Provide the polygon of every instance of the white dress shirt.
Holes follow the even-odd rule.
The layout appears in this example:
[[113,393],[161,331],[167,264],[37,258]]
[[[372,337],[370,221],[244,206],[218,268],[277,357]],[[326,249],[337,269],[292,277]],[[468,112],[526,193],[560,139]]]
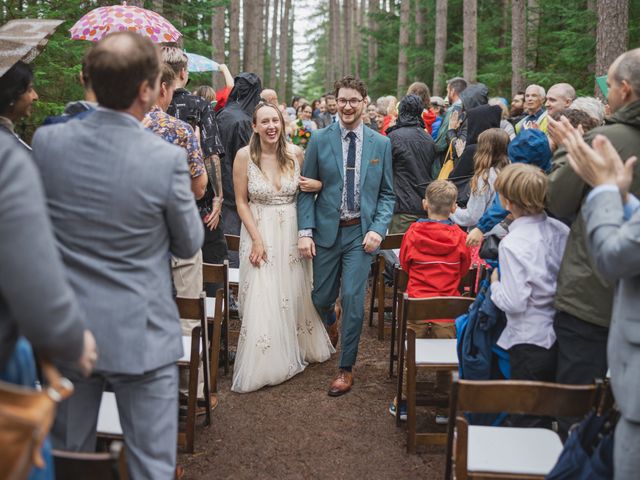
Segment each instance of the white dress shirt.
[[491,284],[491,298],[497,307],[506,313],[507,324],[497,343],[501,348],[508,349],[517,344],[532,344],[548,349],[554,344],[556,337],[553,328],[555,310],[553,306],[557,284],[557,277],[570,229],[559,221],[548,217],[544,213],[537,215],[520,217],[513,221],[509,227],[509,232],[499,245],[500,280]]

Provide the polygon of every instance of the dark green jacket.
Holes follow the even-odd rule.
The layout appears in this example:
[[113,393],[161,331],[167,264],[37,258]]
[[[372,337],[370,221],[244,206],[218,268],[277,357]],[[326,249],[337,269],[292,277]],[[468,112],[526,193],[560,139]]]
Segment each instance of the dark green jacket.
[[[583,217],[579,214],[582,203],[590,189],[573,171],[568,161],[566,150],[560,147],[554,155],[546,207],[557,217],[575,219],[572,224],[563,260],[559,271],[555,307],[580,319],[606,328],[610,325],[614,290],[614,286],[605,280],[597,271],[587,247]],[[606,125],[588,132],[584,139],[590,144],[595,135],[602,134],[608,138],[624,160],[633,155],[640,155],[640,101],[635,101],[620,109],[606,121]],[[640,161],[636,166],[631,190],[636,196],[640,196]]]

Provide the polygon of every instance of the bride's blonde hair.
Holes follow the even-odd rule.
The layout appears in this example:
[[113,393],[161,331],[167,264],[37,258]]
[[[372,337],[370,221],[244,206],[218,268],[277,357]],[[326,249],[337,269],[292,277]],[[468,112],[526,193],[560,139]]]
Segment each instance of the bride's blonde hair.
[[[294,164],[295,160],[288,147],[288,143],[285,134],[285,125],[283,116],[278,107],[274,104],[260,101],[257,105],[252,116],[252,122],[255,127],[257,120],[257,113],[261,108],[270,107],[276,111],[279,118],[281,127],[279,133],[276,149],[276,156],[277,162],[281,171],[289,173],[294,170]],[[254,164],[260,168],[260,160],[262,152],[260,136],[254,130],[249,142],[249,149],[250,157]]]

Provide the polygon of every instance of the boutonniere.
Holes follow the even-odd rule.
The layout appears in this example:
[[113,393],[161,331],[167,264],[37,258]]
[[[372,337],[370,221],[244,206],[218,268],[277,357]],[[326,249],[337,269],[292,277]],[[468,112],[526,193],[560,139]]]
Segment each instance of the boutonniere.
[[379,163],[381,161],[377,158],[375,158],[370,161],[370,164],[375,165]]

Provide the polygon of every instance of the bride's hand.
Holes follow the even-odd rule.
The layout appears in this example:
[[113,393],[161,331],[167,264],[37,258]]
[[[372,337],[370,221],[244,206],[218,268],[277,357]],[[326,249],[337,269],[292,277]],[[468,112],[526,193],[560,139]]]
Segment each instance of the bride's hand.
[[263,261],[267,261],[267,253],[263,244],[262,241],[252,241],[252,248],[250,254],[249,259],[252,265],[256,267],[260,267]]
[[300,175],[300,179],[299,183],[301,191],[306,192],[318,192],[322,189],[322,185],[323,185],[321,181],[301,176]]

